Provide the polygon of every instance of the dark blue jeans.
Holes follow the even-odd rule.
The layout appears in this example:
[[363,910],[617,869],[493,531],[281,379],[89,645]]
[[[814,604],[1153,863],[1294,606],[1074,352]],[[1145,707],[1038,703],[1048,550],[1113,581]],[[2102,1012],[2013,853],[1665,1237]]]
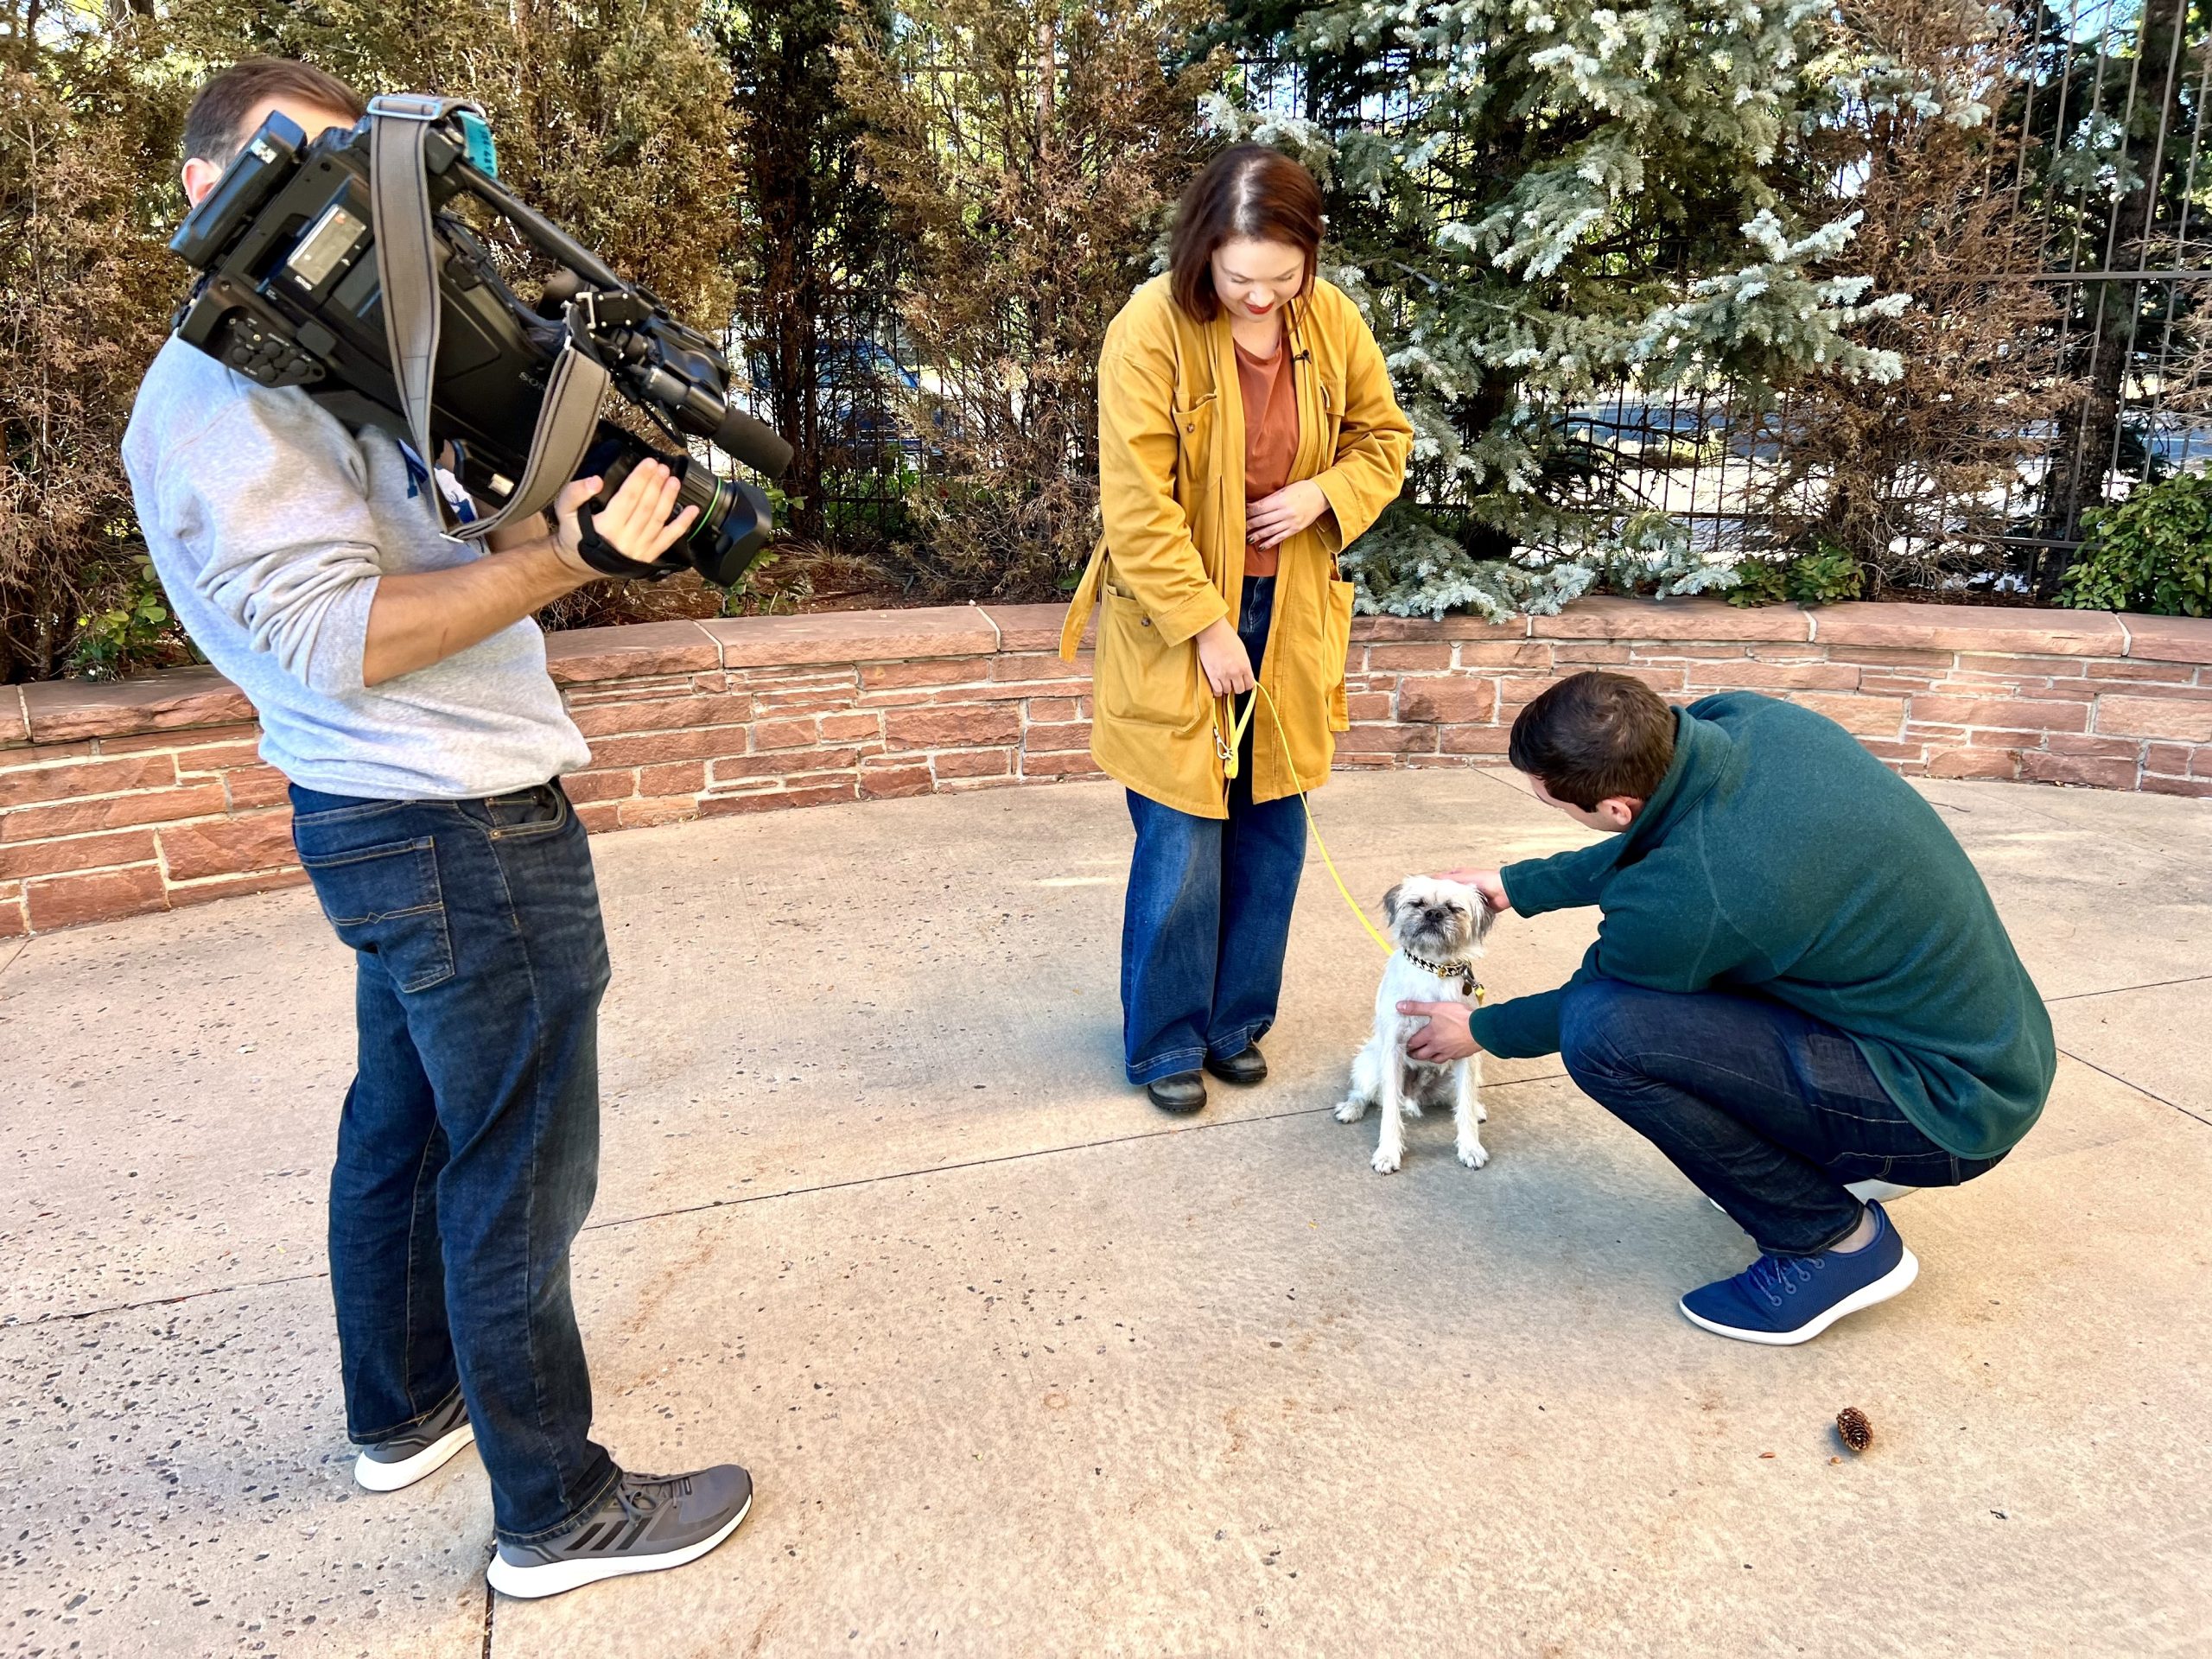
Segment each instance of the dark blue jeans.
[[596,1012],[609,975],[603,927],[585,833],[557,783],[505,796],[452,802],[359,800],[292,788],[295,842],[327,918],[357,958],[358,1072],[344,1103],[331,1186],[329,1250],[350,1437],[365,1445],[391,1438],[462,1390],[493,1489],[495,1529],[515,1541],[558,1531],[600,1497],[619,1471],[590,1436],[591,1385],[569,1289],[569,1247],[594,1198],[598,1146]]
[[[1137,1085],[1198,1069],[1207,1056],[1228,1058],[1265,1034],[1275,1018],[1291,917],[1305,858],[1306,825],[1297,796],[1256,805],[1251,800],[1251,736],[1264,707],[1244,736],[1240,777],[1232,784],[1226,821],[1189,815],[1131,791],[1127,798],[1136,836],[1125,910],[1121,973],[1127,1075]],[[1256,673],[1262,663],[1272,619],[1274,578],[1247,578],[1237,627]]]
[[1847,1183],[1881,1179],[1911,1186],[1953,1185],[1980,1174],[2002,1160],[1960,1159],[1933,1142],[1895,1105],[1852,1039],[1840,1030],[1766,998],[1721,993],[1673,994],[1594,978],[1570,987],[1562,1003],[1560,1027],[1563,1060],[1577,1086],[1652,1142],[1769,1253],[1816,1255],[1853,1230],[1863,1207],[1845,1188]]

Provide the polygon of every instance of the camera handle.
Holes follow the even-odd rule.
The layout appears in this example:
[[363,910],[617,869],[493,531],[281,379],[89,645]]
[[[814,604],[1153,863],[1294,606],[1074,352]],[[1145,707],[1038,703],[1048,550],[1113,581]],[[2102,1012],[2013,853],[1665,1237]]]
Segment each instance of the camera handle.
[[[391,364],[403,411],[417,454],[428,461],[435,454],[429,422],[442,320],[436,238],[429,195],[425,140],[430,126],[458,111],[482,119],[481,108],[467,101],[401,93],[372,100],[371,190],[375,251]],[[575,472],[593,437],[611,375],[595,354],[582,348],[572,315],[568,337],[551,371],[523,472],[500,507],[462,528],[440,492],[431,492],[447,538],[480,541],[502,525],[545,509]]]

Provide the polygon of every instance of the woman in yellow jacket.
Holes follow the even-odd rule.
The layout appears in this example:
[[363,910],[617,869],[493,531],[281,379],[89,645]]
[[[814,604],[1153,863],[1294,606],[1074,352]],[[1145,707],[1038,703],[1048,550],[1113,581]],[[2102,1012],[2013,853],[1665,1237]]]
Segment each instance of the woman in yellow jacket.
[[[1205,1069],[1232,1083],[1255,1084],[1267,1074],[1256,1042],[1272,1026],[1306,836],[1294,777],[1310,789],[1325,783],[1345,715],[1344,680],[1353,597],[1335,558],[1399,493],[1412,440],[1376,343],[1352,302],[1314,270],[1323,226],[1319,193],[1309,173],[1279,151],[1243,144],[1218,156],[1193,181],[1179,207],[1168,274],[1141,288],[1109,327],[1100,365],[1102,538],[1068,614],[1062,653],[1072,658],[1092,612],[1097,611],[1092,752],[1100,767],[1126,785],[1136,836],[1122,938],[1122,982],[1127,1076],[1165,1110],[1191,1112],[1205,1103]],[[1273,697],[1282,734],[1261,700],[1240,745],[1228,739],[1256,682]]]

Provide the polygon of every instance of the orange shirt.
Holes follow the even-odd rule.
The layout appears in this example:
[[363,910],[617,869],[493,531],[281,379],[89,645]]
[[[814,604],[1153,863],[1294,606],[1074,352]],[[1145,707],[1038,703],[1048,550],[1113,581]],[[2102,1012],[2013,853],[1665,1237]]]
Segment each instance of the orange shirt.
[[[1300,436],[1297,401],[1292,378],[1292,358],[1286,337],[1271,358],[1255,358],[1239,344],[1235,346],[1245,423],[1245,499],[1249,505],[1283,488],[1289,481]],[[1248,576],[1268,576],[1278,573],[1280,548],[1247,544],[1243,569]]]

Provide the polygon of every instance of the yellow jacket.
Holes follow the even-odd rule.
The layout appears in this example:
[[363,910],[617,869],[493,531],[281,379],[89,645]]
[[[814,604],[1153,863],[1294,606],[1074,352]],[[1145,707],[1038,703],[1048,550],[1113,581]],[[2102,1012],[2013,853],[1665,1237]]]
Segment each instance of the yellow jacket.
[[[1140,794],[1194,816],[1225,818],[1227,786],[1216,738],[1234,711],[1212,696],[1199,669],[1194,636],[1224,615],[1234,621],[1243,575],[1246,517],[1244,415],[1228,318],[1198,325],[1179,308],[1162,276],[1140,289],[1109,327],[1099,368],[1101,503],[1104,531],[1066,615],[1061,655],[1072,660],[1093,609],[1101,609],[1095,657],[1092,754],[1101,769]],[[1337,568],[1336,555],[1370,525],[1402,488],[1413,431],[1396,403],[1380,349],[1352,302],[1333,285],[1318,280],[1311,295],[1291,304],[1285,317],[1300,412],[1300,438],[1291,479],[1317,481],[1333,510],[1282,544],[1271,632],[1260,677],[1279,710],[1289,742],[1289,766],[1263,701],[1254,716],[1253,792],[1256,803],[1294,793],[1291,768],[1309,790],[1326,781],[1337,731],[1347,728],[1344,686],[1353,592]]]

